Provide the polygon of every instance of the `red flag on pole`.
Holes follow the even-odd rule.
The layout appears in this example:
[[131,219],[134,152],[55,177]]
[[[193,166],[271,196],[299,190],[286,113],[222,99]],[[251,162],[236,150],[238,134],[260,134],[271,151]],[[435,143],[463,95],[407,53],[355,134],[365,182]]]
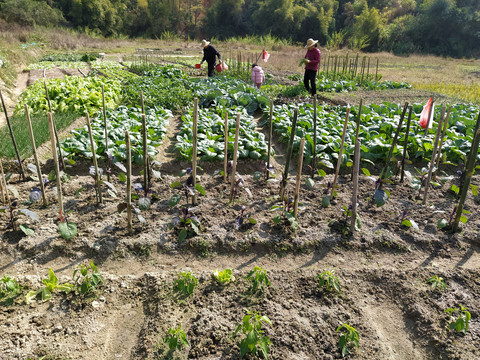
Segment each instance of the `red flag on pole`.
[[[430,98],[427,102],[422,111],[420,115],[420,124],[422,127],[422,128],[426,129],[427,125],[428,123],[429,125],[429,119],[428,119],[432,105],[432,98]],[[431,113],[433,114],[433,110]],[[431,121],[430,124],[431,126]]]
[[264,62],[267,62],[270,56],[270,54],[264,49],[263,48],[262,58]]

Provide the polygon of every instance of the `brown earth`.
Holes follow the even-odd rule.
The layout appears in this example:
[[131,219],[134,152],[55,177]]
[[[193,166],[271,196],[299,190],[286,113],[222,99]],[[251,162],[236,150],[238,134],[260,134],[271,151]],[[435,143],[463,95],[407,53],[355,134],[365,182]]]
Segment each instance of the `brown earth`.
[[[299,229],[295,232],[286,223],[274,224],[271,206],[279,203],[279,182],[266,183],[253,179],[253,172],[262,170],[262,163],[240,163],[238,169],[253,197],[242,189],[233,203],[229,202],[230,189],[215,172],[222,164],[202,163],[199,182],[206,191],[192,211],[200,220],[201,232],[179,243],[176,231],[168,229],[172,218],[181,214],[178,206],[170,208],[170,196],[181,192],[170,187],[180,171],[190,164],[176,160],[172,145],[181,120],[172,117],[167,138],[160,152],[162,179],[153,179],[152,190],[159,198],[142,215],[147,222],[144,226],[134,217],[133,233],[127,231],[125,213],[118,214],[116,210],[125,193],[125,185],[112,177],[117,193],[116,198],[103,186],[104,205],[97,205],[92,177],[87,175],[90,163],[82,161],[67,171],[72,178],[63,184],[65,211],[71,210],[68,220],[78,225],[78,234],[68,242],[57,235],[58,212],[53,183],[47,185],[49,208],[25,203],[36,181],[19,182],[15,175],[8,184],[18,192],[18,207],[36,211],[39,223],[18,212],[18,224],[27,224],[36,231],[31,237],[9,227],[9,214],[0,213],[0,276],[8,275],[16,278],[25,289],[12,307],[0,306],[0,359],[95,359],[238,359],[241,336],[232,337],[248,308],[270,317],[273,326],[265,326],[265,333],[272,341],[270,359],[340,359],[338,327],[347,322],[360,333],[360,347],[349,358],[380,360],[389,359],[479,359],[480,324],[478,311],[480,303],[480,238],[480,203],[470,192],[465,208],[470,211],[468,222],[455,234],[439,230],[436,221],[449,217],[457,201],[456,195],[448,190],[458,179],[446,179],[440,188],[429,188],[427,204],[422,206],[423,193],[397,181],[384,187],[392,194],[383,208],[371,203],[374,186],[370,179],[361,175],[358,203],[362,226],[352,235],[348,234],[343,207],[351,203],[352,185],[349,173],[343,172],[339,179],[338,197],[329,208],[322,208],[322,198],[333,175],[315,179],[315,188],[308,188],[303,174],[300,198]],[[79,264],[86,264],[93,259],[105,283],[93,297],[84,298],[75,294],[54,293],[51,301],[26,304],[23,299],[28,290],[39,290],[51,267],[62,282],[72,282],[73,272]],[[449,318],[444,310],[462,304],[472,315],[469,331],[460,335],[448,329]],[[246,276],[255,265],[266,269],[271,284],[262,295],[249,296]],[[179,299],[173,291],[173,284],[180,272],[191,270],[199,282],[191,297]],[[191,345],[172,354],[163,342],[167,330],[179,324],[184,328]],[[319,287],[315,277],[324,270],[334,270],[341,283],[341,292],[336,294]],[[224,287],[212,280],[213,270],[232,268],[237,280]],[[280,180],[284,155],[283,145],[274,141],[276,177]],[[242,206],[257,224],[243,224],[238,230],[233,226]],[[448,288],[444,291],[432,288],[425,281],[435,275],[443,277]],[[418,223],[418,230],[401,225],[401,215]],[[50,161],[42,161],[42,172],[47,175],[52,167]],[[143,182],[143,176],[135,169],[135,182]],[[288,183],[288,195],[293,196],[294,183]],[[454,174],[456,169],[446,168],[447,173]],[[294,180],[295,160],[290,176]],[[479,185],[478,174],[472,182]],[[377,175],[380,169],[371,169]]]

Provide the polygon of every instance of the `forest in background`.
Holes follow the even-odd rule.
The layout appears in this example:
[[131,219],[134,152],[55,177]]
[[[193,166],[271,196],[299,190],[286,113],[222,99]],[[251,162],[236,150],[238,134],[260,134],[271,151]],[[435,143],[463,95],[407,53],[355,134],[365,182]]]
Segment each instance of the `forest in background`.
[[474,0],[240,0],[0,0],[0,18],[6,22],[19,24],[23,26],[66,27],[92,36],[165,39],[172,38],[199,39],[203,38],[224,40],[249,36],[264,37],[286,43],[303,43],[311,37],[319,40],[321,45],[333,50],[343,47],[370,52],[390,51],[397,55],[420,54],[431,54],[459,58],[480,56],[480,0]]

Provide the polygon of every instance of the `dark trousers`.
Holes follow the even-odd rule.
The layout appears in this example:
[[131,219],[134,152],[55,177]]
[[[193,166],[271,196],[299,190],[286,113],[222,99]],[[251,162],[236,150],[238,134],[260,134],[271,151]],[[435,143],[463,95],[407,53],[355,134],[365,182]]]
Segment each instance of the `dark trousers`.
[[314,70],[307,69],[305,70],[304,79],[304,85],[306,89],[310,94],[315,95],[316,93],[316,76],[317,72]]
[[208,66],[208,77],[210,77],[214,76],[215,62],[215,61],[211,62],[207,62]]

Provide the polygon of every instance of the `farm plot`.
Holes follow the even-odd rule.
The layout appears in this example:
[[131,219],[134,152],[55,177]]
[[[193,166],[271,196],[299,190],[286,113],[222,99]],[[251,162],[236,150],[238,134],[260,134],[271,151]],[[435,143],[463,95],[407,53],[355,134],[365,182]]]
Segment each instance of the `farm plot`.
[[[15,182],[16,175],[9,175],[9,192],[15,200],[2,209],[1,275],[12,276],[22,288],[4,277],[0,310],[0,345],[11,358],[91,358],[166,359],[257,358],[288,359],[331,359],[345,356],[362,359],[406,358],[411,359],[470,359],[480,356],[476,341],[480,333],[478,314],[480,296],[478,246],[480,200],[477,193],[470,190],[465,203],[465,220],[461,232],[451,233],[439,225],[452,219],[463,179],[453,171],[431,189],[427,206],[417,190],[394,175],[385,186],[391,196],[381,207],[371,200],[376,189],[376,175],[359,176],[358,213],[362,226],[353,234],[349,233],[353,187],[349,170],[342,169],[330,207],[323,204],[334,174],[300,175],[299,211],[294,228],[290,220],[294,185],[288,180],[284,198],[280,197],[279,177],[267,181],[253,173],[267,170],[249,154],[255,150],[264,159],[266,144],[248,113],[269,105],[263,95],[242,84],[223,79],[191,81],[174,79],[170,84],[181,84],[185,97],[199,96],[199,103],[215,107],[199,110],[199,140],[214,141],[198,148],[213,160],[222,160],[221,138],[226,112],[231,120],[240,112],[245,135],[244,147],[252,161],[239,162],[236,175],[220,176],[221,162],[201,163],[203,170],[190,162],[174,160],[149,169],[134,164],[131,188],[125,178],[124,127],[128,123],[138,129],[141,109],[114,106],[107,115],[117,166],[110,170],[110,182],[89,171],[90,163],[82,161],[45,180],[48,208],[41,205],[35,177]],[[376,135],[383,140],[378,152],[367,141],[361,157],[374,163],[382,159],[398,122],[399,106],[370,104],[363,123],[362,136]],[[166,90],[159,81],[147,79],[154,91],[148,96],[149,87],[135,79],[128,80],[137,87],[123,91],[137,107],[142,90],[153,126],[149,155],[164,136],[168,111],[153,107],[154,99]],[[319,111],[318,153],[333,161],[344,108],[324,106]],[[469,146],[460,144],[460,139],[471,142],[471,126],[476,109],[463,107],[449,128],[450,150],[445,160],[456,162],[465,158]],[[280,138],[288,134],[291,107],[274,107],[275,125]],[[307,138],[312,128],[312,107],[301,103],[298,134]],[[92,123],[101,167],[106,161],[101,114]],[[410,156],[427,165],[429,134],[410,150]],[[77,157],[93,157],[84,130],[68,141],[77,141],[83,150],[75,153]],[[191,114],[187,111],[182,131],[186,155],[189,159]],[[127,200],[132,200],[133,228],[128,230]],[[58,209],[58,187],[62,187],[64,211]],[[171,108],[178,109],[180,94],[175,92]],[[51,161],[41,166],[44,174],[52,172]],[[272,158],[272,166],[278,175],[283,167]],[[144,140],[134,133],[132,137],[137,145]],[[478,186],[479,179],[476,173],[470,183]],[[173,77],[174,70],[158,70]],[[346,153],[351,156],[352,142],[348,143]],[[327,139],[324,129],[337,136]],[[412,128],[413,138],[421,133]],[[99,204],[99,191],[103,196],[103,204]],[[277,154],[286,150],[278,145]],[[193,180],[192,167],[198,172]]]

